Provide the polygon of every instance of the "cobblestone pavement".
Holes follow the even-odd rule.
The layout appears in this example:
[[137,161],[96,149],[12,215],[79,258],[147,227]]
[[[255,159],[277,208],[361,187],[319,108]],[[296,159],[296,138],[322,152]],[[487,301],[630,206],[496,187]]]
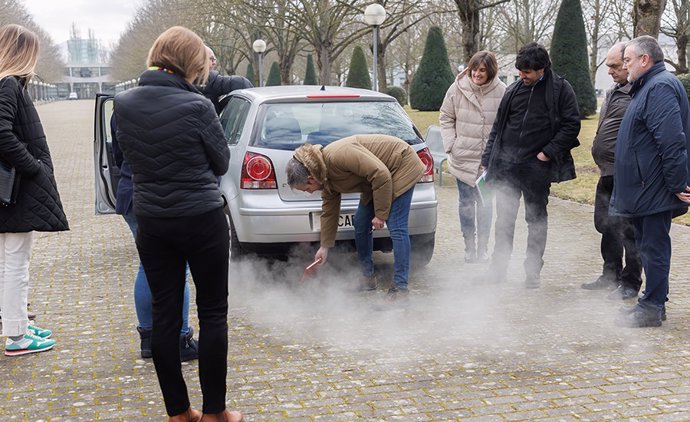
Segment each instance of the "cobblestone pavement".
[[[439,191],[440,202],[436,252],[430,265],[412,276],[410,305],[404,310],[382,310],[376,305],[385,292],[355,293],[347,288],[356,274],[354,261],[332,255],[332,265],[312,281],[297,283],[307,252],[286,263],[248,262],[231,266],[231,295],[228,405],[244,412],[248,421],[516,421],[521,420],[564,421],[587,420],[671,421],[690,420],[690,327],[688,314],[690,263],[690,228],[673,225],[674,250],[668,321],[656,329],[618,329],[612,321],[622,303],[605,299],[604,293],[581,290],[579,284],[595,279],[600,268],[597,236],[592,225],[592,207],[551,199],[550,228],[541,289],[528,291],[522,284],[526,224],[520,219],[508,283],[493,285],[472,281],[486,267],[465,264],[457,216],[455,185],[448,182]],[[139,359],[132,291],[136,263],[134,243],[121,217],[93,215],[92,101],[69,101],[39,106],[56,165],[56,176],[72,229],[67,233],[37,235],[31,269],[31,309],[38,313],[38,324],[54,330],[55,349],[46,353],[11,358],[0,354],[0,421],[162,421],[166,418],[152,362]],[[183,364],[193,405],[201,407],[196,362]],[[390,270],[391,255],[376,255],[384,277]]]

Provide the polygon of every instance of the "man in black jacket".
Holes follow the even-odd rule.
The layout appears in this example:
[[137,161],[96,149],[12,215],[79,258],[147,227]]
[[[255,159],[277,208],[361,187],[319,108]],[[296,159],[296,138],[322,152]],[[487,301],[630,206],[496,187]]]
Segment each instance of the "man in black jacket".
[[235,75],[221,75],[215,70],[217,61],[215,54],[210,47],[206,46],[207,53],[211,64],[207,83],[199,88],[202,94],[213,103],[217,114],[222,111],[227,101],[222,97],[237,89],[252,88],[253,86],[249,80],[244,77]]
[[547,206],[551,182],[559,182],[576,178],[574,164],[570,150],[579,145],[577,138],[580,128],[580,120],[575,94],[570,84],[550,69],[550,61],[548,53],[542,45],[533,42],[522,47],[517,55],[515,65],[521,78],[508,88],[502,100],[490,135],[481,160],[481,166],[487,170],[487,181],[496,191],[497,217],[495,228],[495,247],[488,279],[495,281],[505,281],[507,267],[513,248],[514,233],[520,197],[524,197],[525,209],[525,219],[528,225],[527,249],[524,263],[526,288],[538,288],[546,243],[548,222]]
[[[600,170],[600,176],[596,189],[594,211],[594,224],[597,231],[602,234],[601,241],[601,254],[604,262],[601,276],[591,283],[582,284],[582,288],[590,290],[615,289],[608,295],[612,299],[629,299],[637,296],[642,282],[641,274],[642,266],[638,248],[635,243],[634,227],[628,218],[609,215],[609,207],[614,185],[613,180],[614,160],[616,140],[621,122],[631,100],[630,93],[631,85],[628,81],[628,72],[623,65],[623,56],[626,42],[616,43],[609,51],[606,60],[608,71],[615,84],[607,93],[600,111],[600,119],[592,148],[592,155]],[[625,267],[622,266],[625,255]]]

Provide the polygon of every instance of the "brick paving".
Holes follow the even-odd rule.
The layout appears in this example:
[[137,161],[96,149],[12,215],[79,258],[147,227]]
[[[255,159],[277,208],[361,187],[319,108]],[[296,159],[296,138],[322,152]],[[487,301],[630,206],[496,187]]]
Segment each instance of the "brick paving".
[[[600,270],[598,238],[592,223],[592,207],[551,198],[550,230],[540,290],[527,290],[522,286],[526,223],[519,220],[508,283],[490,286],[473,280],[486,266],[465,264],[457,214],[457,189],[447,181],[439,191],[439,222],[435,255],[430,265],[412,276],[410,305],[404,310],[379,311],[378,302],[385,292],[355,293],[345,287],[356,275],[354,259],[331,254],[331,266],[304,284],[296,283],[309,253],[294,257],[288,263],[247,262],[231,265],[230,281],[231,294],[228,405],[244,412],[247,421],[587,421],[690,421],[690,328],[688,315],[690,263],[690,227],[672,226],[674,250],[668,320],[657,329],[619,329],[611,322],[622,303],[605,299],[605,293],[580,290],[579,284],[593,280]],[[139,359],[132,291],[137,253],[125,223],[120,217],[93,215],[92,101],[70,101],[39,106],[56,166],[56,176],[71,226],[70,233],[38,234],[31,266],[31,309],[39,314],[38,324],[54,330],[55,349],[46,353],[12,358],[0,354],[0,421],[165,421],[164,410],[152,362]],[[193,405],[201,407],[196,361],[183,365]],[[384,276],[390,273],[391,255],[376,254],[377,262]]]

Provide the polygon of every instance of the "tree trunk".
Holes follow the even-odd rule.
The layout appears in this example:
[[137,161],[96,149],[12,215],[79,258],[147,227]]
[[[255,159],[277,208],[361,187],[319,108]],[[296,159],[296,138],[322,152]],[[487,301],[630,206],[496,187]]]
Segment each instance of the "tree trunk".
[[658,38],[660,27],[660,21],[666,5],[666,0],[634,0],[633,10],[634,38],[643,35],[649,35],[655,38]]
[[326,45],[320,45],[316,52],[317,54],[317,63],[319,67],[320,81],[322,85],[331,85],[331,66],[330,51]]
[[[378,92],[385,92],[387,88],[387,79],[385,61],[385,54],[386,46],[379,42],[377,52],[377,79],[379,87]],[[372,88],[376,91],[377,86]]]
[[677,56],[678,66],[676,70],[676,74],[684,74],[688,73],[687,58],[687,46],[690,39],[689,35],[679,35],[676,40],[677,52]]

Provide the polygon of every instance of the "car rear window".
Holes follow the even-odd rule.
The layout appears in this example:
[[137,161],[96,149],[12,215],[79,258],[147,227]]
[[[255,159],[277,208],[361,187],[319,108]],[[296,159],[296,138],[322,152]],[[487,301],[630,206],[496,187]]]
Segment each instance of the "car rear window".
[[354,102],[290,103],[269,103],[263,105],[259,115],[257,128],[252,141],[252,145],[274,149],[293,150],[303,143],[326,145],[338,139],[357,134],[384,134],[398,137],[411,144],[423,143],[404,111],[396,102]]

